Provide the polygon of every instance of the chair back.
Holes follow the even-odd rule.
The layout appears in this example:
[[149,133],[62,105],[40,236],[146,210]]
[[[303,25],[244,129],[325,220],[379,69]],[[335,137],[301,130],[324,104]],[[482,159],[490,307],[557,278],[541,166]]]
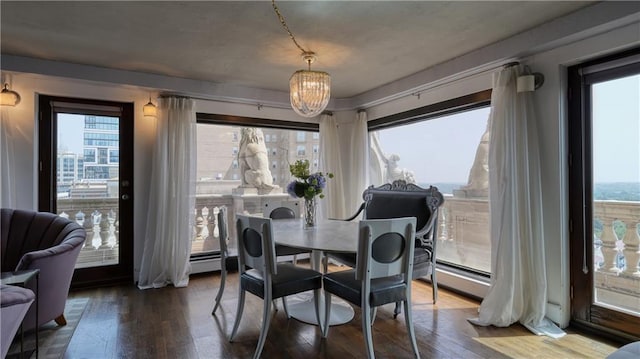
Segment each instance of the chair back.
[[300,205],[299,201],[291,200],[286,200],[282,201],[270,201],[265,203],[263,209],[263,217],[267,218],[276,219],[292,219],[300,217]]
[[229,237],[228,233],[227,206],[221,206],[217,215],[218,229],[219,232],[220,250],[223,253],[228,254],[228,249]]
[[272,274],[276,274],[276,266],[275,245],[273,239],[271,220],[270,218],[265,218],[236,214],[236,221],[239,271],[242,275],[248,268],[254,269],[261,273],[266,280]]
[[409,217],[417,217],[416,229],[418,232],[422,231],[436,220],[438,208],[444,203],[444,199],[442,195],[435,186],[431,186],[427,189],[423,188],[411,183],[407,183],[403,180],[397,180],[392,183],[388,183],[378,187],[371,186],[363,192],[363,198],[365,201],[365,208],[364,219],[375,219]]
[[414,252],[414,242],[416,222],[416,217],[407,217],[403,218],[366,220],[360,222],[358,255],[356,261],[356,279],[368,282],[372,279],[394,276],[403,274],[405,284],[411,281]]

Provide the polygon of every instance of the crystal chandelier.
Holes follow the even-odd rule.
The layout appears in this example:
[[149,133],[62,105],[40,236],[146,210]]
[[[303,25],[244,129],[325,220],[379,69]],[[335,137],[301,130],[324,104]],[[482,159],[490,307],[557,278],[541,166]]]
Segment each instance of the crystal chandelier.
[[298,43],[286,24],[284,18],[275,3],[275,0],[272,0],[273,7],[282,25],[287,32],[294,43],[301,51],[303,60],[307,63],[309,69],[296,71],[290,78],[290,102],[293,109],[296,113],[304,117],[313,117],[318,115],[325,109],[329,102],[330,96],[331,78],[329,74],[325,72],[311,70],[311,63],[315,61],[316,57],[314,52],[308,51],[302,48]]

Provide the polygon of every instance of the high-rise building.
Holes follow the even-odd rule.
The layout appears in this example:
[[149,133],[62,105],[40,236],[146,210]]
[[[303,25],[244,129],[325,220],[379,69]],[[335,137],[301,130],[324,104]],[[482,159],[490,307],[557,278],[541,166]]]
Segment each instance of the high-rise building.
[[84,179],[89,180],[105,180],[118,178],[119,174],[119,119],[115,117],[97,116],[85,116],[84,125],[84,132],[83,151]]

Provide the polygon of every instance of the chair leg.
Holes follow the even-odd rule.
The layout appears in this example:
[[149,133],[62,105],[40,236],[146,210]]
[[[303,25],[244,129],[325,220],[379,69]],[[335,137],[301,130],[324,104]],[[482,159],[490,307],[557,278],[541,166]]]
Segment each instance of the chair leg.
[[328,273],[328,263],[329,259],[325,252],[325,254],[322,259],[323,265],[323,273],[326,274]]
[[292,262],[292,264],[297,265],[297,255],[293,255]]
[[271,314],[271,307],[273,300],[270,298],[264,298],[263,318],[261,331],[259,339],[256,350],[253,357],[255,359],[259,359],[265,343],[269,328],[272,315]]
[[234,325],[229,341],[233,341],[234,338],[237,332],[242,315],[245,301],[245,291],[242,289],[240,289],[239,297],[238,300],[238,304],[235,322]]
[[[288,311],[287,303],[286,301],[286,297],[283,297],[281,298],[284,311],[287,318],[288,319],[292,318],[291,317]],[[274,301],[274,305],[275,307],[275,303]]]
[[320,309],[320,305],[321,305],[320,301],[320,297],[322,293],[321,289],[318,289],[314,290],[314,305],[316,314],[316,318],[318,322],[320,328],[320,332],[323,333],[325,332],[325,328],[326,322],[324,322],[325,318],[321,318]]
[[436,277],[436,272],[435,267],[432,271],[431,276],[432,285],[433,289],[433,298],[434,304],[436,303],[438,295],[438,289]]
[[375,358],[374,349],[373,350],[372,329],[371,317],[372,309],[367,304],[361,307],[362,316],[362,320],[363,334],[368,358]]
[[325,289],[324,293],[325,305],[325,310],[324,327],[322,335],[323,338],[327,338],[330,325],[331,305],[331,294],[327,291]]
[[374,324],[377,313],[377,307],[375,307],[371,309],[371,325],[373,325]]
[[402,302],[400,301],[395,303],[395,306],[393,318],[396,319],[400,312],[402,307]]
[[212,311],[212,315],[214,315],[220,304],[221,299],[224,291],[226,280],[226,268],[224,255],[221,259],[221,280],[218,292],[215,299],[215,303],[214,307]]
[[412,319],[412,309],[409,300],[404,300],[404,310],[405,322],[409,336],[410,341],[415,358],[421,358],[418,351]]
[[67,323],[66,318],[65,320],[64,314],[61,314],[61,315],[57,317],[54,319],[57,325],[58,324],[60,326],[65,326]]

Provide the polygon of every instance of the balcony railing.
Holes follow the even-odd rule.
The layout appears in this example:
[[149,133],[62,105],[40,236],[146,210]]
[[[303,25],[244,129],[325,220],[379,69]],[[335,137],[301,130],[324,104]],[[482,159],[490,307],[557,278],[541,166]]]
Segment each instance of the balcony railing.
[[[602,228],[595,230],[594,247],[595,269],[594,280],[597,301],[639,314],[640,302],[640,202],[596,201],[594,207],[594,222],[600,223]],[[457,198],[448,196],[440,212],[439,224],[438,259],[490,273],[491,244],[489,238],[489,202],[485,199],[475,199]],[[119,218],[117,198],[75,199],[58,199],[59,214],[77,221],[87,232],[87,240],[79,256],[77,268],[105,265],[117,263]],[[286,199],[287,195],[250,196],[218,195],[209,194],[196,196],[195,221],[192,238],[192,253],[219,251],[219,230],[216,218],[220,207],[224,205],[229,208],[229,223],[230,249],[235,248],[235,228],[232,224],[236,213],[261,214],[264,202],[275,199]]]
[[594,257],[596,270],[594,274],[595,297],[597,303],[613,306],[640,316],[640,270],[639,266],[640,256],[640,202],[612,201],[594,201],[594,222],[600,224],[601,228],[594,229]]

